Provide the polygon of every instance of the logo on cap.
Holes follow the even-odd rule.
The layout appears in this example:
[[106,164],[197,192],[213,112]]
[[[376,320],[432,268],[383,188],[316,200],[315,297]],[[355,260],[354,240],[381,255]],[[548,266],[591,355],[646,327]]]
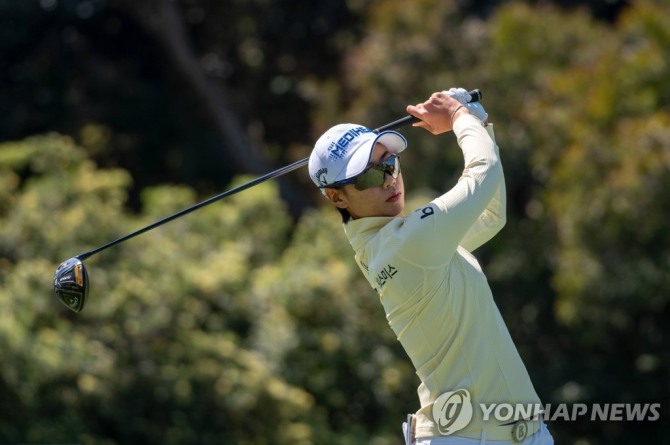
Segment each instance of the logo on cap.
[[346,154],[349,145],[354,139],[362,134],[374,132],[366,127],[361,126],[350,130],[343,134],[337,141],[331,142],[327,149],[329,153],[329,160],[334,161],[343,158]]
[[326,176],[328,172],[328,169],[324,167],[318,170],[315,175],[316,180],[322,185],[327,185],[328,183],[326,179]]

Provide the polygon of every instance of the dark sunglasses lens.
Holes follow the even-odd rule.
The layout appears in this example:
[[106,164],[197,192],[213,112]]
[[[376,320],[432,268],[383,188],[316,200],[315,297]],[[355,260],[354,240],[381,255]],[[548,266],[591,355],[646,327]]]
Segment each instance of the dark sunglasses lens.
[[357,177],[357,180],[355,184],[355,188],[360,191],[362,191],[371,188],[377,187],[383,184],[384,180],[385,172],[382,170],[375,168],[371,168],[366,172]]
[[355,188],[360,191],[375,187],[381,186],[384,182],[386,172],[394,178],[398,176],[400,169],[398,156],[393,156],[378,165],[372,167],[364,173],[359,176],[355,184]]

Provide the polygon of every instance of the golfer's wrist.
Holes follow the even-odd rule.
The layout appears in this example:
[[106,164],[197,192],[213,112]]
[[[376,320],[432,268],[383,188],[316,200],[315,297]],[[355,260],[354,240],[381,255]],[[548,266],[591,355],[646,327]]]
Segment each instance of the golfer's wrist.
[[471,128],[473,125],[478,124],[475,126],[484,128],[480,120],[476,116],[471,113],[462,113],[455,116],[453,125],[452,130],[458,138],[461,136],[466,129]]
[[452,129],[453,129],[454,124],[459,117],[464,114],[470,114],[468,110],[464,105],[459,105],[451,114],[450,121]]

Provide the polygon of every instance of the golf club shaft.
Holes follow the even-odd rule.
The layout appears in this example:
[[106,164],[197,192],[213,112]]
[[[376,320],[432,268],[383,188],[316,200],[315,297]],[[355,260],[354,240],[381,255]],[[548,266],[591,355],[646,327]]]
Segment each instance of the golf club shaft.
[[76,258],[82,261],[106,249],[121,243],[185,215],[227,197],[240,192],[270,179],[280,176],[297,169],[307,164],[308,158],[291,164],[264,175],[242,185],[219,194],[199,203],[157,221],[147,226],[97,248],[85,253],[77,255]]
[[[278,177],[295,170],[308,164],[309,158],[305,158],[291,164],[259,177],[251,181],[212,197],[206,200],[157,221],[147,226],[85,253],[80,254],[74,257],[82,261],[102,251],[126,241],[169,222],[220,200],[224,198],[240,192],[268,180]],[[413,116],[409,115],[402,118],[377,128],[375,132],[394,130],[418,121],[420,120]],[[477,102],[481,100],[482,94],[480,90],[476,89],[469,92],[471,98],[469,102]]]

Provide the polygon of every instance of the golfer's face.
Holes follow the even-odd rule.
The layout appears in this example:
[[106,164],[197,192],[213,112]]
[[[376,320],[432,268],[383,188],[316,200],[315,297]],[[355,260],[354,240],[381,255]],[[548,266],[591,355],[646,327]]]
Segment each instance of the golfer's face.
[[[389,174],[384,174],[384,182],[379,186],[366,189],[361,191],[356,189],[354,185],[345,185],[342,189],[341,197],[350,215],[355,219],[372,216],[389,216],[393,217],[402,215],[405,203],[403,178],[401,172],[395,179]],[[392,156],[387,150],[385,146],[378,143],[374,149],[370,161],[371,164],[378,164]]]

